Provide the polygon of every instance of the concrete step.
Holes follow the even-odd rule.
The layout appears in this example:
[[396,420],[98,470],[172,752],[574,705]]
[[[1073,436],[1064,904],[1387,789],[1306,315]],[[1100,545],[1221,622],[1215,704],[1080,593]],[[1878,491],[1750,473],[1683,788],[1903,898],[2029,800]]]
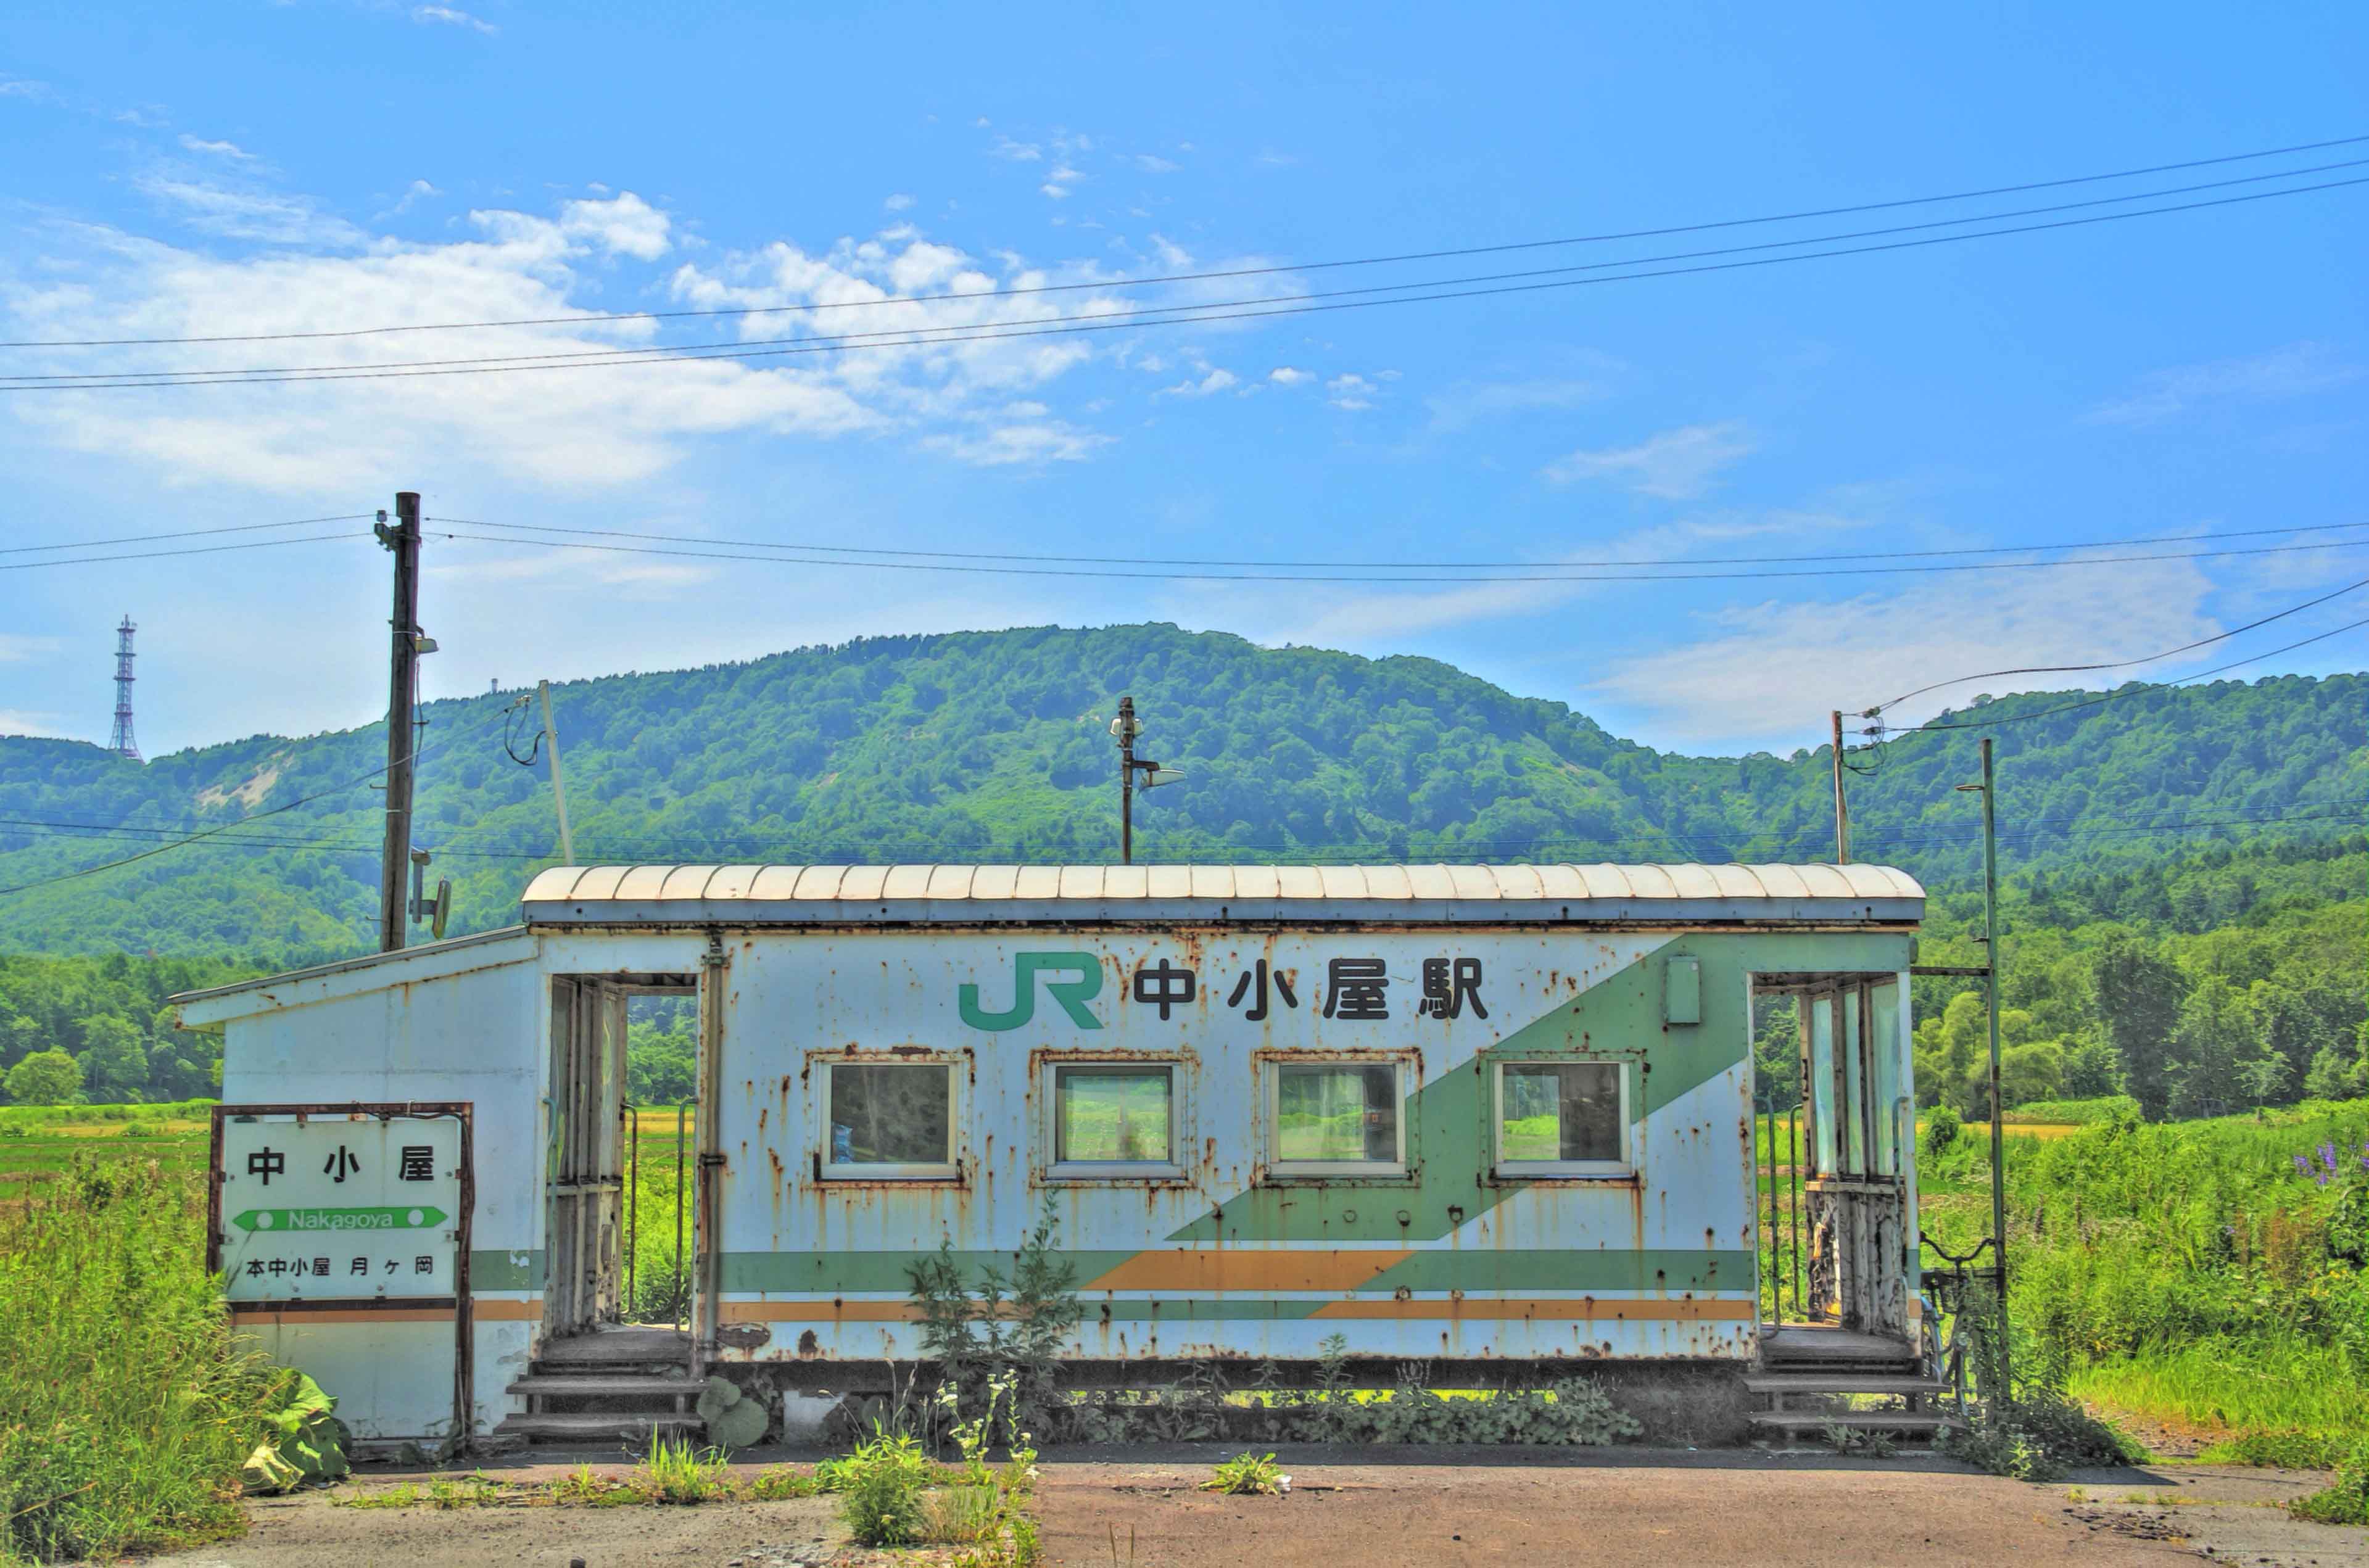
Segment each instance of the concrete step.
[[641,1374],[617,1374],[599,1372],[576,1372],[571,1370],[554,1373],[536,1372],[516,1379],[508,1385],[509,1393],[525,1396],[559,1396],[619,1398],[670,1397],[695,1401],[704,1385],[684,1378]]
[[1744,1379],[1746,1390],[1756,1393],[1784,1394],[1848,1394],[1918,1395],[1943,1392],[1950,1386],[1939,1380],[1921,1377],[1867,1373],[1848,1370],[1826,1372],[1772,1372],[1749,1375]]
[[681,1331],[635,1325],[611,1325],[585,1333],[545,1340],[538,1355],[538,1362],[549,1365],[597,1365],[616,1366],[648,1363],[688,1363],[691,1336]]
[[647,1413],[542,1413],[508,1415],[496,1428],[496,1436],[521,1436],[532,1440],[586,1442],[615,1441],[644,1442],[657,1436],[694,1436],[704,1433],[704,1422],[694,1413],[651,1414]]
[[1792,1434],[1824,1429],[1828,1425],[1857,1429],[1932,1434],[1963,1425],[1956,1417],[1925,1413],[1837,1411],[1834,1412],[1765,1412],[1749,1417],[1754,1426]]

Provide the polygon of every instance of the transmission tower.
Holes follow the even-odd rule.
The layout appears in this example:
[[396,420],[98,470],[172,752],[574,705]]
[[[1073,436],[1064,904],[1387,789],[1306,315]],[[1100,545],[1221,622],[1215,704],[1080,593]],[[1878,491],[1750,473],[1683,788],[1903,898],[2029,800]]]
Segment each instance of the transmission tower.
[[134,738],[132,697],[135,624],[127,613],[118,628],[119,639],[115,677],[116,695],[113,726],[108,750],[111,754],[137,762],[143,761]]

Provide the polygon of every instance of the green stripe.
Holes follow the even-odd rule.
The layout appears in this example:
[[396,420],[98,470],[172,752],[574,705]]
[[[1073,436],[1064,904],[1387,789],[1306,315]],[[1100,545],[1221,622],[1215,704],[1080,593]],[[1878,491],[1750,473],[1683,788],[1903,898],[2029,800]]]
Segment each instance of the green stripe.
[[541,1290],[547,1281],[546,1254],[542,1249],[527,1250],[473,1250],[469,1255],[471,1290],[501,1291]]
[[[1494,1292],[1614,1290],[1644,1293],[1750,1289],[1753,1280],[1751,1253],[1716,1251],[1441,1248],[1419,1253],[1358,1285],[1355,1293],[1388,1296],[1396,1290]],[[911,1267],[937,1253],[934,1252],[727,1253],[722,1261],[722,1288],[726,1293],[817,1297],[910,1294]],[[1127,1251],[1081,1250],[1055,1254],[1073,1264],[1080,1288],[1137,1254]],[[970,1252],[952,1254],[967,1284],[975,1288],[982,1271],[991,1265],[1009,1280],[1013,1258],[1009,1253]],[[1234,1299],[1239,1316],[1266,1316],[1270,1302]],[[1175,1315],[1195,1302],[1162,1301],[1158,1315]],[[1301,1292],[1310,1306],[1343,1292]],[[1223,1297],[1198,1302],[1214,1309],[1226,1304]],[[1113,1311],[1121,1316],[1126,1303],[1113,1302]],[[1100,1302],[1089,1295],[1090,1317]]]

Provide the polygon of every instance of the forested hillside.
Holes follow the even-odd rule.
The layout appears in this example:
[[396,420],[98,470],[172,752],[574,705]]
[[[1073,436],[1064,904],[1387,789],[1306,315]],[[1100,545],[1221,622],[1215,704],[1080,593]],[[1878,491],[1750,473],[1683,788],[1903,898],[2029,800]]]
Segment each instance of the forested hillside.
[[[1139,801],[1139,853],[1156,860],[1818,859],[1833,853],[1825,750],[1713,759],[1668,755],[1615,737],[1562,704],[1516,696],[1436,661],[1259,647],[1229,635],[1142,625],[871,639],[694,670],[616,677],[555,687],[578,858],[586,861],[1099,860],[1115,857],[1116,795],[1109,716],[1130,692],[1148,729],[1141,748],[1186,777]],[[13,951],[239,956],[272,965],[360,950],[375,919],[382,728],[294,739],[263,736],[132,764],[73,741],[0,738],[0,888],[31,884],[208,828],[231,825],[216,838],[114,870],[0,896],[0,944]],[[1957,715],[1997,734],[2004,847],[2010,865],[2114,877],[2214,841],[2323,841],[2358,826],[2369,767],[2369,681],[2345,676],[2134,691],[2102,704],[2088,693],[2021,694]],[[526,877],[557,858],[555,819],[544,766],[519,767],[533,727],[506,692],[426,706],[417,837],[458,886],[456,932],[508,922]],[[1939,888],[1963,883],[1976,865],[1974,799],[1950,787],[1974,774],[1974,727],[1918,734],[1852,758],[1856,854],[1907,867]]]

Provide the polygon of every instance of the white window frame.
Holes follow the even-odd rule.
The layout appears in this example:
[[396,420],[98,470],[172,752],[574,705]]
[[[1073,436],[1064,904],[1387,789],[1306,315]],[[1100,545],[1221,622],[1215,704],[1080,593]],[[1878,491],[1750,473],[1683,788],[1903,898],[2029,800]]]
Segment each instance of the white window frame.
[[[1266,1174],[1278,1181],[1321,1178],[1361,1178],[1403,1182],[1410,1176],[1408,1097],[1408,1072],[1413,1061],[1407,1054],[1388,1052],[1294,1053],[1264,1054],[1259,1059],[1265,1070],[1265,1139],[1268,1154]],[[1281,1156],[1280,1084],[1286,1070],[1293,1068],[1367,1069],[1385,1066],[1392,1070],[1397,1113],[1393,1122],[1397,1157],[1392,1162],[1359,1161],[1287,1161]]]
[[[1185,1064],[1183,1057],[1133,1059],[1083,1052],[1051,1054],[1041,1059],[1044,1111],[1041,1135],[1043,1179],[1059,1183],[1174,1182],[1184,1178],[1181,1153],[1189,1137]],[[1138,1071],[1164,1070],[1169,1077],[1168,1154],[1165,1160],[1135,1162],[1065,1161],[1059,1160],[1059,1075],[1063,1070],[1103,1069]]]
[[[1635,1173],[1635,1134],[1632,1120],[1632,1063],[1621,1058],[1598,1055],[1563,1054],[1549,1057],[1498,1058],[1492,1063],[1490,1138],[1494,1160],[1493,1173],[1499,1178],[1589,1180],[1631,1178]],[[1619,1085],[1619,1127],[1620,1158],[1615,1161],[1510,1160],[1505,1157],[1505,1078],[1507,1069],[1596,1065],[1615,1070]]]
[[[920,1181],[952,1181],[961,1177],[963,1061],[956,1056],[934,1053],[926,1055],[844,1055],[823,1058],[820,1062],[825,1077],[818,1101],[819,1126],[818,1165],[822,1182]],[[948,1159],[942,1162],[876,1163],[838,1163],[832,1158],[832,1074],[841,1067],[901,1069],[934,1068],[946,1073]]]

